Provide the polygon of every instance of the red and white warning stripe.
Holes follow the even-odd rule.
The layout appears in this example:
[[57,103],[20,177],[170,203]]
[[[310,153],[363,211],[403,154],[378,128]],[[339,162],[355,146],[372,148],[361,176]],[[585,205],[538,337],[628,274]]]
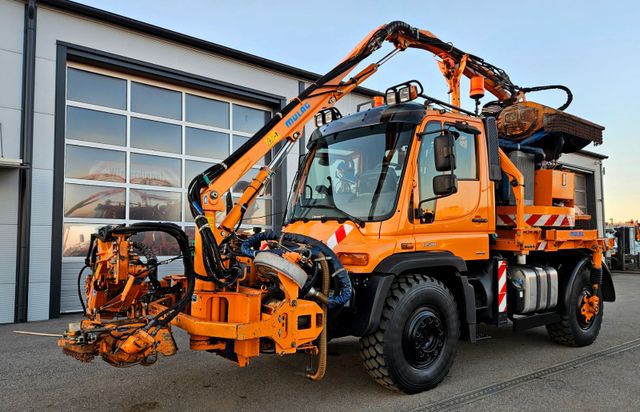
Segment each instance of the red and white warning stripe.
[[541,241],[538,245],[536,249],[536,250],[541,251],[545,250],[547,245],[547,241]]
[[506,260],[500,260],[498,263],[498,312],[501,313],[506,312],[507,308],[507,282],[507,264]]
[[[550,227],[571,227],[575,226],[575,215],[549,214],[525,214],[525,221],[529,226]],[[497,226],[515,226],[516,216],[515,214],[497,214]]]
[[353,225],[343,224],[332,234],[326,242],[326,245],[333,250],[337,245],[343,241],[354,228]]

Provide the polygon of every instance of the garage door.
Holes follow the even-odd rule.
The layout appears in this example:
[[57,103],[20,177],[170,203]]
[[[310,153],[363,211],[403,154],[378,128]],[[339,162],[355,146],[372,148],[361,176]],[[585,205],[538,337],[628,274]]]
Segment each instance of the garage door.
[[[102,225],[148,221],[167,221],[180,225],[193,238],[194,226],[185,200],[188,185],[193,177],[211,165],[222,161],[267,122],[272,113],[267,107],[147,79],[70,62],[67,69],[65,169],[61,313],[80,310],[77,294],[77,277],[87,250],[91,234]],[[244,225],[251,227],[271,228],[272,223],[272,192],[270,186],[244,218]],[[157,256],[169,258],[178,254],[177,243],[167,235],[158,232],[146,234],[139,239],[150,245]],[[258,171],[258,164],[231,191],[237,197]],[[170,266],[161,266],[161,273],[181,273],[181,262],[175,262]]]

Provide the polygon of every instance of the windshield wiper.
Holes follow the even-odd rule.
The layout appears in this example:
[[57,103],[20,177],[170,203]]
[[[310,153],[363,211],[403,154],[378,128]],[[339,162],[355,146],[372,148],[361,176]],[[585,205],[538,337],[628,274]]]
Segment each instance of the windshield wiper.
[[[309,204],[305,205],[300,205],[300,207],[305,208],[312,208],[327,209],[334,210],[338,212],[346,219],[351,221],[356,224],[362,228],[366,227],[365,226],[365,221],[357,217],[351,215],[343,210],[338,208],[334,206],[322,204]],[[327,219],[330,217],[324,217]]]

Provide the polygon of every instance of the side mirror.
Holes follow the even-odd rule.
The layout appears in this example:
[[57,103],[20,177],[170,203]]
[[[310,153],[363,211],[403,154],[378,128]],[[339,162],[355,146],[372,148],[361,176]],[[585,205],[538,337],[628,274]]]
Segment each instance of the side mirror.
[[438,175],[433,178],[433,191],[436,196],[448,196],[457,193],[458,184],[456,175],[452,174],[447,174],[443,175]]
[[440,172],[447,171],[452,171],[456,169],[455,152],[455,135],[451,132],[446,131],[443,135],[435,137],[434,142],[434,157],[436,170]]

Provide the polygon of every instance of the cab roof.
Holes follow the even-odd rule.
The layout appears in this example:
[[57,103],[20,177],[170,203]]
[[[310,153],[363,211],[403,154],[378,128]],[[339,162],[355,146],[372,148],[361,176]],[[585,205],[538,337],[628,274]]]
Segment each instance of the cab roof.
[[417,125],[421,123],[426,114],[426,109],[424,105],[412,102],[389,105],[385,105],[369,109],[365,111],[354,113],[335,120],[315,130],[310,138],[308,146],[321,137],[360,127],[385,123],[405,123]]

